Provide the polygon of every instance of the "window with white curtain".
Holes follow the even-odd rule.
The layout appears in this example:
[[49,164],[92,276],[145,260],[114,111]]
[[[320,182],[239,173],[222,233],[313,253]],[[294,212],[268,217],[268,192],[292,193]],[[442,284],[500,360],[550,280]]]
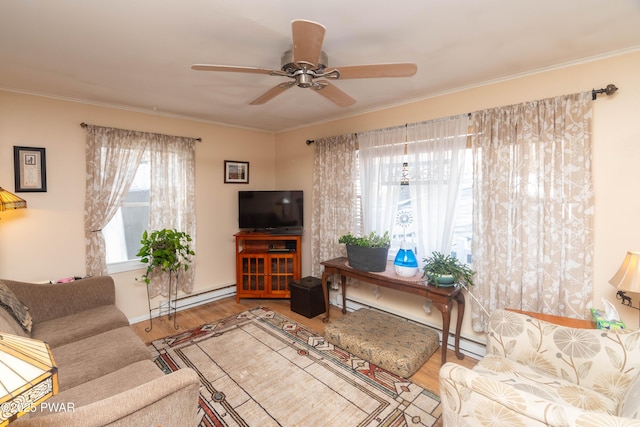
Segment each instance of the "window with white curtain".
[[[473,179],[473,165],[471,159],[471,148],[464,151],[466,157],[458,204],[456,211],[452,247],[449,255],[456,257],[462,262],[468,264],[472,264],[472,255],[471,251],[472,233]],[[394,223],[391,232],[392,245],[389,252],[389,259],[394,259],[403,240],[415,243],[417,239],[417,229],[415,223],[410,187],[412,179],[410,170],[415,169],[407,162],[403,162],[402,171],[395,180],[386,181],[385,185],[400,187]],[[413,180],[420,180],[424,181],[441,179],[431,173],[417,173]],[[357,229],[361,235],[363,230],[361,206],[360,202],[357,218]],[[358,173],[356,177],[356,196],[360,201],[361,195],[361,190],[359,174],[360,163],[358,162]],[[423,253],[418,255],[419,260],[426,257]],[[423,165],[422,170],[429,170],[428,165]],[[382,193],[392,193],[386,191]]]
[[140,257],[136,256],[139,249],[142,233],[148,229],[149,221],[150,173],[150,153],[146,151],[137,169],[135,177],[121,207],[117,211],[115,215],[103,230],[106,248],[106,259],[108,271],[111,274],[140,268]]

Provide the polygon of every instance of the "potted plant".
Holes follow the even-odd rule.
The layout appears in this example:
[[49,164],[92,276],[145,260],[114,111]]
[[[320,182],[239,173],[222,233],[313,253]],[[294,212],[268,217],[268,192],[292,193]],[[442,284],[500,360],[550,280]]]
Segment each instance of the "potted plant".
[[463,263],[456,258],[449,255],[445,255],[437,251],[432,253],[432,256],[424,259],[425,263],[423,269],[424,272],[423,277],[427,277],[430,283],[436,286],[452,286],[456,283],[463,283],[467,285],[473,285],[473,276],[475,273],[469,266]]
[[181,270],[187,271],[192,258],[189,258],[196,253],[190,248],[191,236],[184,232],[180,232],[174,229],[161,229],[149,233],[145,230],[142,236],[141,243],[141,247],[136,255],[140,257],[142,262],[147,264],[146,273],[141,277],[148,285],[150,282],[150,274],[154,269],[159,267],[163,271],[168,271],[177,274]]
[[358,237],[348,233],[340,237],[338,242],[346,245],[348,262],[351,267],[358,270],[372,272],[381,272],[386,270],[387,260],[390,243],[390,239],[388,230],[382,236],[373,231],[367,235]]

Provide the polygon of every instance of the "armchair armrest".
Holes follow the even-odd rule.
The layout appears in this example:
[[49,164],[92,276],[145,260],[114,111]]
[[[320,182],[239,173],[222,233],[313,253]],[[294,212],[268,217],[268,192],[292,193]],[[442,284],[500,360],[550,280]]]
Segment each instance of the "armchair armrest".
[[39,284],[7,280],[1,281],[10,288],[21,302],[28,307],[34,323],[50,320],[104,305],[115,305],[115,285],[111,276],[96,276],[67,283],[55,284]]
[[640,420],[640,375],[638,375],[628,388],[623,399],[622,399],[618,408],[618,414],[623,417],[627,418],[631,418]]
[[15,427],[63,427],[76,426],[81,427],[116,426],[144,426],[183,427],[196,426],[198,422],[198,401],[200,382],[196,372],[190,369],[181,369],[172,373],[108,398],[64,412],[59,412],[32,418],[27,417],[18,419]]
[[501,382],[487,375],[483,375],[449,361],[440,368],[440,391],[443,407],[443,425],[483,425],[485,421],[499,419],[506,425],[549,426],[555,427],[574,426],[609,426],[618,425],[628,427],[640,427],[640,421],[615,416],[608,413],[582,410],[572,406],[560,404],[516,387],[509,383]]

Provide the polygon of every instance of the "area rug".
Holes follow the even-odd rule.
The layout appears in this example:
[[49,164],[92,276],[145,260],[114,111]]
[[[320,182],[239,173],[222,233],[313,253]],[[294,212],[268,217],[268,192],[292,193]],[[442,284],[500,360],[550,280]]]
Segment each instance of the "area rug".
[[201,426],[432,426],[441,415],[440,397],[405,379],[356,357],[326,342],[323,336],[265,307],[258,307],[230,317],[152,342],[150,348],[154,355],[155,363],[167,373],[186,367],[194,369],[201,379],[199,416]]

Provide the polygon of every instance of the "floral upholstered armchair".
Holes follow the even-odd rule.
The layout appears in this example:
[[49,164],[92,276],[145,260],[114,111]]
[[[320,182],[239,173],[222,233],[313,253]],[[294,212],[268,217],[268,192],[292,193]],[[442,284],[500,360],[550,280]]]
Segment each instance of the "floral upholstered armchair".
[[582,426],[587,427],[640,426],[640,330],[607,330],[570,328],[549,323],[515,312],[496,310],[490,317],[486,356],[471,370],[454,363],[444,364],[440,371],[440,388],[443,407],[444,427],[459,426]]

